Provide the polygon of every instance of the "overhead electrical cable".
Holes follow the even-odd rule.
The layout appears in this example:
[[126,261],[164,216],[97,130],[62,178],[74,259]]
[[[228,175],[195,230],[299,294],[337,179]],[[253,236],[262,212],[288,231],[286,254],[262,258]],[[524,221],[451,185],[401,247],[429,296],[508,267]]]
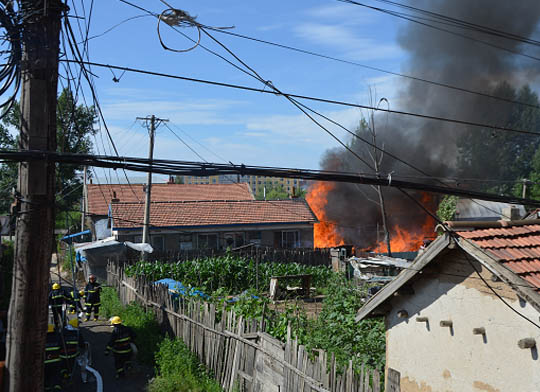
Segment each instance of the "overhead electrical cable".
[[[113,149],[116,155],[119,156],[118,150],[115,144],[104,117],[102,109],[98,99],[92,79],[88,74],[89,74],[84,65],[84,59],[79,50],[77,46],[76,39],[68,19],[66,19],[65,25],[67,26],[69,34],[68,36],[68,40],[72,52],[76,58],[75,62],[78,63],[81,68],[82,73],[87,81],[91,93],[94,101],[94,105],[97,109],[102,123],[105,129],[110,142]],[[139,201],[139,197],[132,187],[126,172],[123,170],[124,175],[128,185],[132,192],[136,197]]]
[[0,150],[0,161],[31,161],[47,159],[61,163],[72,163],[95,167],[118,168],[142,172],[154,172],[169,175],[186,175],[207,176],[223,174],[256,175],[271,177],[296,178],[308,180],[342,182],[376,185],[460,196],[507,203],[527,205],[540,207],[540,200],[522,198],[511,195],[503,196],[496,194],[463,189],[459,188],[377,177],[373,174],[361,174],[347,172],[254,166],[183,161],[156,159],[151,160],[137,157],[113,156],[100,156],[89,154],[76,154],[40,151],[24,151]]
[[334,100],[290,93],[286,92],[280,93],[270,90],[247,86],[209,80],[187,77],[159,72],[145,70],[129,67],[93,62],[64,59],[59,60],[61,61],[79,63],[83,65],[91,65],[93,66],[143,74],[187,81],[192,82],[217,86],[248,91],[257,92],[273,95],[286,95],[290,97],[324,103],[342,106],[352,107],[412,117],[438,121],[482,128],[488,128],[491,130],[517,133],[529,135],[540,136],[540,133],[526,130],[500,126],[446,117],[434,116],[411,112],[388,109],[367,105],[358,104],[344,101]]
[[426,27],[450,34],[456,36],[491,47],[511,53],[528,58],[533,60],[540,61],[540,58],[515,50],[511,49],[485,41],[463,34],[427,23],[417,19],[412,15],[406,14],[372,6],[352,0],[336,0],[338,1],[355,5],[367,8],[390,15],[415,23],[422,25]]
[[406,9],[438,19],[442,21],[448,22],[455,26],[471,30],[477,32],[481,32],[490,35],[529,44],[536,46],[540,46],[540,41],[536,40],[517,34],[500,30],[489,26],[482,25],[475,23],[452,17],[431,11],[408,5],[389,0],[373,0],[375,1]]

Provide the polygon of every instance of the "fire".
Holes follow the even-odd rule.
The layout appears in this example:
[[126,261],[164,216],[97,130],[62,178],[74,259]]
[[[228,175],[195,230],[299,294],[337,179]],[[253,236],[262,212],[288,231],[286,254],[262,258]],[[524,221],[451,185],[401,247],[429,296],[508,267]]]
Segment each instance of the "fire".
[[326,213],[325,208],[327,204],[327,197],[330,191],[334,190],[334,186],[332,183],[324,182],[318,182],[311,186],[306,197],[308,203],[320,222],[314,225],[314,248],[322,248],[339,246],[344,244],[344,238],[338,233],[336,224],[329,222]]
[[[410,228],[405,229],[397,225],[393,226],[390,232],[390,247],[392,252],[398,252],[417,251],[422,245],[424,239],[434,237],[435,220],[430,216],[428,215],[422,224],[414,225],[412,229]],[[423,192],[421,203],[428,209],[432,211],[434,210],[434,199],[428,194]],[[377,247],[373,251],[377,253],[386,253],[387,249],[386,242],[383,241],[378,243]]]

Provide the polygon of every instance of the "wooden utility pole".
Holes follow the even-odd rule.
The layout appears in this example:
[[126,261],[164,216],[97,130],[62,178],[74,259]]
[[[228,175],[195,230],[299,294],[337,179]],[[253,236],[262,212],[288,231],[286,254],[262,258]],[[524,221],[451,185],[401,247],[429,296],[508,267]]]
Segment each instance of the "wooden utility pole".
[[[145,203],[144,222],[142,240],[143,243],[150,243],[150,235],[149,231],[150,223],[151,190],[152,182],[152,165],[154,145],[154,141],[156,126],[156,122],[169,122],[165,119],[156,118],[154,114],[145,118],[137,117],[138,120],[143,120],[150,123],[148,128],[149,130],[149,161],[150,159],[149,169],[150,169],[147,176],[146,193]],[[145,252],[143,252],[142,254],[144,259]]]
[[[19,166],[17,201],[19,205],[17,217],[15,251],[12,292],[8,318],[7,349],[6,359],[8,392],[33,392],[43,390],[44,375],[43,370],[48,312],[49,273],[53,244],[55,188],[55,164],[45,160],[40,161],[22,162]],[[23,52],[21,64],[22,80],[22,90],[20,100],[21,116],[19,146],[20,150],[56,151],[56,118],[59,36],[62,13],[66,8],[60,0],[20,0]]]

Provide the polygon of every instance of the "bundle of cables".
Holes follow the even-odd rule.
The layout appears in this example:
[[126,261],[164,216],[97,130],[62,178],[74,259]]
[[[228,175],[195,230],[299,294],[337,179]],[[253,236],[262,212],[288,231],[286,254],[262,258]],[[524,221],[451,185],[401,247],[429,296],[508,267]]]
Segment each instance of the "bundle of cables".
[[14,103],[21,84],[21,76],[20,67],[22,48],[21,42],[19,17],[17,12],[13,9],[12,2],[8,0],[0,0],[0,27],[3,32],[0,38],[0,119],[4,117],[10,110]]

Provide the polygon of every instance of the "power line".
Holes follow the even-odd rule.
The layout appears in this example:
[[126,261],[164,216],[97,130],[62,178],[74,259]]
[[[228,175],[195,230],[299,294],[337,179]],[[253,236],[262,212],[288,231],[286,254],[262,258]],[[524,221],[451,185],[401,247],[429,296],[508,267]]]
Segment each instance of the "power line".
[[[462,92],[481,96],[501,101],[520,105],[533,108],[540,109],[539,105],[532,104],[498,96],[441,82],[430,80],[416,76],[409,75],[359,63],[357,62],[343,59],[288,45],[278,43],[233,32],[225,29],[208,26],[203,26],[207,29],[220,33],[240,38],[273,46],[334,61],[392,75],[405,78],[412,80]],[[146,15],[158,18],[159,15],[142,7],[137,6],[127,1],[119,0],[140,10],[146,11]],[[169,26],[175,31],[194,43],[198,42],[194,40],[173,26]],[[198,46],[215,55],[220,56],[204,46],[199,41]]]
[[470,126],[481,128],[488,128],[492,130],[522,134],[540,136],[540,133],[536,132],[493,125],[464,120],[427,115],[411,112],[401,111],[366,105],[357,104],[349,102],[288,93],[284,92],[280,93],[263,89],[241,85],[215,81],[202,79],[193,78],[176,75],[121,66],[85,61],[80,61],[65,59],[59,61],[68,62],[72,62],[99,67],[125,71],[180,80],[222,87],[237,89],[274,95],[282,95],[294,98],[302,99],[341,106],[351,107],[412,117]]
[[387,70],[377,67],[371,66],[348,60],[342,59],[327,55],[291,46],[256,38],[229,31],[220,29],[215,29],[211,27],[206,28],[221,33],[265,44],[306,54],[355,66],[408,79],[449,89],[466,93],[480,96],[514,104],[540,109],[539,105],[532,104],[520,101],[510,99],[474,90],[445,83],[427,79],[416,76],[401,73]]
[[207,176],[223,174],[258,175],[271,177],[295,178],[307,180],[354,183],[369,185],[376,185],[443,194],[448,194],[478,199],[540,207],[540,200],[521,198],[512,195],[504,196],[496,194],[429,184],[391,179],[384,179],[374,175],[343,172],[289,168],[283,168],[210,163],[156,159],[151,160],[135,157],[100,156],[89,154],[77,154],[37,151],[19,151],[0,150],[0,160],[7,161],[30,161],[47,159],[62,163],[74,163],[88,166],[112,168],[120,168],[142,172],[154,172],[169,175],[186,175]]
[[504,31],[487,26],[478,24],[455,18],[445,15],[404,4],[389,0],[374,0],[379,2],[414,11],[447,22],[455,26],[470,30],[508,39],[537,46],[540,46],[540,41],[516,34]]
[[475,42],[501,50],[518,55],[528,58],[533,60],[540,61],[540,58],[533,56],[527,54],[522,52],[497,45],[478,39],[453,31],[429,24],[416,19],[414,18],[418,18],[413,15],[397,12],[382,8],[371,6],[366,4],[351,0],[336,0],[338,1],[355,5],[363,7],[387,14],[422,25],[426,27],[440,31],[469,40]]
[[[98,110],[99,115],[104,126],[110,142],[113,148],[116,155],[119,156],[117,148],[112,138],[112,136],[109,130],[102,111],[101,106],[98,100],[96,92],[91,78],[88,74],[89,73],[84,66],[84,59],[79,50],[77,46],[75,37],[69,21],[67,18],[65,25],[67,26],[69,34],[68,37],[68,42],[70,46],[72,52],[76,60],[74,62],[78,63],[81,68],[82,73],[87,81],[92,95],[95,106]],[[136,196],[139,201],[138,196],[134,190],[133,190],[125,169],[123,172],[127,182],[134,195]],[[70,39],[71,36],[72,42]],[[88,45],[88,42],[85,43]]]

